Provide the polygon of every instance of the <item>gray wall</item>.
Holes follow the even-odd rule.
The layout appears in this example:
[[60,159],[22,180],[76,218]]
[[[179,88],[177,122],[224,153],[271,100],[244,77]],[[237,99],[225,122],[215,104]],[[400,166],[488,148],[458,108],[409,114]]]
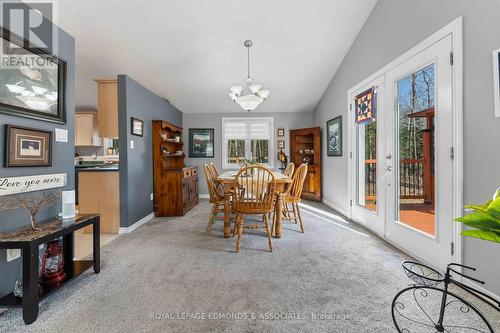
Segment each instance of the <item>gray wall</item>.
[[[220,171],[222,167],[222,154],[221,150],[222,144],[222,117],[274,117],[275,137],[277,134],[277,128],[285,128],[285,152],[289,157],[289,130],[294,129],[311,127],[313,124],[313,112],[265,113],[254,112],[248,113],[242,111],[238,113],[231,113],[223,114],[219,113],[201,114],[191,114],[185,113],[182,115],[183,119],[183,140],[185,144],[184,150],[186,154],[186,165],[191,166],[198,166],[199,176],[199,194],[208,194],[206,182],[204,175],[203,166],[206,163],[215,163]],[[189,128],[214,128],[214,158],[188,158],[188,144],[189,140],[188,136]],[[274,163],[274,168],[278,169],[280,165],[277,159],[278,148],[277,143],[278,138],[276,136]]]
[[[58,33],[58,52],[57,56],[67,62],[66,91],[66,110],[67,124],[65,125],[0,114],[0,175],[4,177],[59,173],[67,173],[67,189],[74,189],[74,134],[75,86],[75,42],[73,37],[59,28]],[[11,124],[52,131],[56,128],[60,128],[69,130],[68,143],[53,142],[52,167],[22,168],[4,168],[4,124]],[[6,250],[0,250],[0,297],[12,291],[16,280],[21,278],[21,259],[17,259],[8,263],[6,261]],[[11,211],[0,211],[0,232],[12,230],[30,224],[28,213],[24,210],[13,210]],[[57,215],[61,210],[60,203],[39,213],[38,219],[43,220]]]
[[[498,172],[500,157],[498,145],[500,141],[500,118],[494,118],[492,63],[492,51],[500,47],[500,21],[497,16],[500,11],[500,1],[496,0],[471,1],[467,0],[379,0],[371,15],[360,32],[340,67],[329,85],[315,111],[315,124],[324,128],[326,121],[343,113],[343,128],[347,128],[347,90],[399,56],[443,27],[459,16],[464,16],[464,181],[464,203],[480,203],[486,201],[500,183]],[[500,296],[500,265],[497,264],[500,253],[500,245],[467,238],[464,245],[464,263],[477,267],[480,275],[487,280],[487,288]],[[341,158],[326,157],[326,150],[323,144],[323,198],[348,211],[347,190],[348,186],[347,153]],[[347,142],[347,131],[344,131],[343,143]],[[344,144],[344,152],[348,148]]]
[[[119,166],[120,170],[120,227],[127,227],[153,212],[153,203],[150,199],[150,195],[153,191],[152,131],[152,120],[164,120],[178,126],[182,126],[182,113],[164,100],[126,75],[118,75],[119,140],[120,156]],[[130,135],[131,117],[135,117],[144,121],[144,137]],[[135,148],[130,150],[130,140],[134,141]]]

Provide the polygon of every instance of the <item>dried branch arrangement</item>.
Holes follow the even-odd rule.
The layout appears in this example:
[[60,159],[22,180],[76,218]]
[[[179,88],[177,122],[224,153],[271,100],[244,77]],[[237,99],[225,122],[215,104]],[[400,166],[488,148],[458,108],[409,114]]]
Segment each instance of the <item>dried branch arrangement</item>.
[[39,212],[40,211],[53,205],[58,202],[61,197],[61,193],[60,190],[49,190],[47,191],[40,191],[28,193],[8,195],[0,197],[0,210],[24,209],[29,212],[31,220],[31,226],[33,230],[41,230],[35,226],[36,222],[36,217]]

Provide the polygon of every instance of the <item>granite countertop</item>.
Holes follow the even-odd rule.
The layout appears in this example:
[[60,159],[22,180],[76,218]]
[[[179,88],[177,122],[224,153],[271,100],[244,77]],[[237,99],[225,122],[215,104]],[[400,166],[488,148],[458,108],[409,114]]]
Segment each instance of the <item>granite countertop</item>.
[[119,169],[118,164],[114,164],[110,165],[75,165],[75,170],[79,172],[86,171],[119,171]]

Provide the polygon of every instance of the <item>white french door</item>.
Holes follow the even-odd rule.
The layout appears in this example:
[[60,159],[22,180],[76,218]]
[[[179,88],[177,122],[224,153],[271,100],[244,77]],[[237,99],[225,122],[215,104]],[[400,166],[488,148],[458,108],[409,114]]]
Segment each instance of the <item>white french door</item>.
[[435,266],[442,268],[452,261],[453,221],[453,163],[452,159],[453,133],[453,124],[452,65],[449,60],[452,49],[452,37],[448,35],[387,73],[385,78],[387,111],[386,124],[387,129],[385,166],[387,174],[386,191],[386,238],[413,255]]
[[[351,218],[371,229],[383,236],[385,231],[385,187],[380,185],[385,182],[384,164],[377,161],[384,161],[385,151],[385,140],[384,105],[385,77],[382,76],[362,86],[352,92],[350,98],[352,102],[350,108],[350,117],[351,135],[350,139],[352,156],[351,161],[351,171],[354,175],[351,179],[351,188],[354,189],[351,201]],[[355,97],[372,88],[374,89],[374,93],[377,97],[375,103],[376,115],[371,122],[363,124],[356,124],[355,119]]]
[[[408,253],[430,264],[441,268],[452,261],[453,221],[453,162],[450,154],[453,144],[453,73],[450,58],[452,47],[452,36],[448,35],[403,62],[398,64],[372,81],[350,90],[350,149],[352,153],[350,161],[351,218],[363,224]],[[373,89],[376,99],[376,114],[370,122],[356,122],[356,101],[369,89]]]

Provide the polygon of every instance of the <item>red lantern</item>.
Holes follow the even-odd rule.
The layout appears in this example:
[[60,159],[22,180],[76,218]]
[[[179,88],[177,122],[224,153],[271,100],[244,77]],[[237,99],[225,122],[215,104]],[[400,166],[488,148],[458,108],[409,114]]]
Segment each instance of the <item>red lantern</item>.
[[63,269],[64,267],[64,261],[63,256],[62,249],[58,241],[53,241],[48,243],[47,242],[47,247],[43,255],[42,259],[41,276],[41,280],[42,284],[47,285],[51,285],[60,283],[66,276],[66,274]]

